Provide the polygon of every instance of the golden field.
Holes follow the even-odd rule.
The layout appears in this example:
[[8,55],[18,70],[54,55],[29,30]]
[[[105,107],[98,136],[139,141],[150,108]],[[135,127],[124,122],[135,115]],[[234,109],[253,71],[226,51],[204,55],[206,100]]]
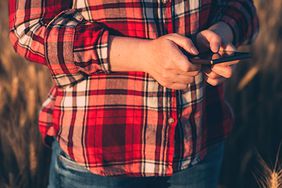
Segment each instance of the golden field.
[[[254,188],[258,187],[269,188],[277,188],[282,181],[281,176],[277,172],[282,168],[282,155],[278,151],[278,147],[282,140],[282,14],[282,0],[255,0],[260,20],[260,32],[256,41],[251,47],[243,47],[253,50],[254,57],[251,62],[243,62],[238,65],[236,73],[228,83],[226,89],[227,98],[233,107],[236,117],[236,127],[226,143],[224,161],[219,188]],[[42,103],[45,99],[52,84],[47,68],[26,61],[14,53],[8,38],[8,9],[7,0],[0,0],[0,124],[0,188],[15,188],[19,187],[30,188],[47,186],[50,150],[42,145],[37,125],[37,115]]]

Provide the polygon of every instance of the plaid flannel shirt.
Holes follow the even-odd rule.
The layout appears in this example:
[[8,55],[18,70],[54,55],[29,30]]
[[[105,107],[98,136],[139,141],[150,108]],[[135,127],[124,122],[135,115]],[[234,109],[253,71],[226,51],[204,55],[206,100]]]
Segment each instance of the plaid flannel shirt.
[[55,84],[43,106],[39,118],[39,127],[43,140],[48,136],[56,136],[61,148],[76,162],[96,174],[107,176],[125,174],[129,176],[169,176],[175,172],[186,168],[203,159],[210,145],[221,140],[228,135],[232,126],[232,114],[224,99],[223,86],[213,87],[205,85],[201,73],[186,90],[174,90],[163,87],[147,73],[141,72],[112,72],[109,64],[108,45],[109,35],[127,36],[148,39],[153,39],[169,33],[178,33],[188,37],[220,21],[227,23],[233,31],[235,45],[251,41],[259,27],[254,6],[252,0],[160,0],[156,1],[140,0],[41,0],[10,0],[10,39],[17,53],[31,61],[45,65],[49,68]]

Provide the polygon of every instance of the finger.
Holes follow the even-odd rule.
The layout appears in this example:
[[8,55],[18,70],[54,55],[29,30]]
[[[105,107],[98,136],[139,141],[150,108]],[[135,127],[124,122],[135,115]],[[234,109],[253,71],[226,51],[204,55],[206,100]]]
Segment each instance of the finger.
[[210,34],[214,36],[211,36],[210,47],[211,51],[215,53],[217,53],[219,50],[222,43],[221,36],[220,38],[217,34],[213,33],[214,34]]
[[194,76],[178,74],[175,74],[171,72],[172,73],[167,73],[166,75],[162,76],[162,80],[167,83],[183,83],[185,84],[190,83],[194,81]]
[[224,66],[220,65],[216,65],[211,68],[212,72],[213,72],[225,78],[230,78],[232,75],[233,71],[231,66]]
[[175,69],[171,70],[172,73],[176,75],[188,76],[193,77],[197,76],[200,72],[200,69],[199,69],[195,71],[188,71],[190,72],[184,71],[179,71],[178,69]]
[[214,65],[215,66],[233,66],[239,63],[241,61],[239,60],[233,60],[235,61],[230,61],[218,64]]
[[216,86],[224,82],[226,79],[222,77],[217,79],[213,79],[206,76],[204,76],[204,80],[209,84],[213,86]]
[[188,84],[194,82],[195,78],[194,80],[194,77],[189,76],[177,75],[174,80],[173,83],[175,83]]
[[166,84],[163,82],[159,80],[159,83],[164,87],[172,89],[183,89],[187,88],[187,85],[189,84],[185,83],[180,83],[176,82],[172,83],[173,82],[169,83],[166,83]]
[[173,60],[176,68],[180,71],[185,72],[191,72],[198,71],[202,68],[201,67],[200,65],[192,64],[186,56],[184,55],[179,51],[174,53],[176,54],[175,55]]
[[205,31],[200,32],[197,36],[196,40],[197,42],[197,46],[201,51],[205,51],[210,49],[209,41],[207,39],[204,35],[203,32]]
[[[172,45],[170,50],[170,54],[174,54],[173,55],[170,61],[172,61],[175,68],[179,70],[179,71],[183,71],[187,72],[200,70],[200,67],[202,66],[198,65],[192,64],[189,60],[187,56],[182,53],[177,44],[173,41],[172,41],[171,45]],[[170,67],[170,69],[173,69],[173,67]],[[170,40],[169,38],[168,40]]]
[[188,86],[188,84],[174,83],[170,86],[171,89],[182,90],[187,88]]
[[223,77],[222,76],[218,74],[213,71],[207,73],[206,71],[205,74],[206,76],[212,79],[215,79]]
[[212,60],[220,58],[221,54],[216,53],[212,55]]
[[228,44],[225,44],[221,46],[222,50],[227,52],[228,54],[228,52],[232,54],[234,52],[237,50],[235,46],[231,43],[226,43]]
[[191,54],[198,55],[199,53],[197,49],[193,43],[192,40],[186,37],[176,33],[172,33],[174,34],[168,34],[166,38],[172,41],[177,44],[177,45],[181,47],[189,53]]
[[202,68],[202,72],[207,73],[208,73],[212,72],[211,67],[212,66],[203,66]]
[[222,40],[220,36],[214,32],[210,30],[205,30],[198,36],[202,37],[202,40],[207,41],[209,44],[209,46],[212,52],[217,53],[222,45]]
[[222,46],[220,48],[219,52],[221,56],[226,55],[224,54],[230,55],[234,54],[237,50],[235,46],[231,43],[226,43],[228,44],[222,44]]

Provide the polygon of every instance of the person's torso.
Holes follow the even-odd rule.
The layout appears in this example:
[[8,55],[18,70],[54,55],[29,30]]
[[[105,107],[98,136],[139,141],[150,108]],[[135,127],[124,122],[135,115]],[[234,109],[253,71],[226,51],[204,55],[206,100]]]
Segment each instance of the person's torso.
[[[114,72],[109,74],[98,73],[90,75],[74,85],[56,89],[56,94],[53,110],[53,124],[59,142],[63,150],[78,163],[84,166],[96,174],[107,175],[127,174],[141,176],[157,175],[158,176],[167,175],[191,165],[192,161],[197,162],[201,151],[206,144],[206,129],[203,125],[204,91],[205,87],[202,74],[197,76],[194,83],[188,85],[186,90],[174,90],[164,87],[148,74],[143,72]],[[99,0],[75,0],[72,8],[79,10],[85,19],[91,22],[104,25],[114,35],[152,39],[170,33],[178,33],[188,37],[195,33],[208,27],[211,18],[212,0],[192,0],[188,1],[176,0],[150,1],[126,0],[122,1],[112,0],[103,1]]]

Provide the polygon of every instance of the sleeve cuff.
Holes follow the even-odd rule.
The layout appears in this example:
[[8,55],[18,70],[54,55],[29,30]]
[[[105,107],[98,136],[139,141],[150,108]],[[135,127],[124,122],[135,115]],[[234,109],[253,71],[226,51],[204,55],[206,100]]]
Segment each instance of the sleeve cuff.
[[211,25],[212,25],[218,22],[223,22],[227,24],[231,29],[233,33],[233,39],[232,43],[237,47],[242,44],[250,44],[256,38],[258,31],[259,26],[258,19],[254,5],[252,0],[229,0],[227,1],[222,1],[219,3],[214,5],[214,12],[215,12],[211,19]]
[[233,44],[238,47],[239,45],[244,44],[249,44],[255,40],[256,36],[257,36],[259,24],[258,26],[258,20],[255,8],[253,4],[252,0],[236,0],[238,1],[232,0],[234,1],[227,1],[226,4],[223,4],[220,12],[219,20],[217,21],[221,21],[229,25],[233,33],[234,38],[233,39]]
[[87,74],[91,74],[97,72],[101,72],[107,74],[111,72],[109,62],[108,51],[109,35],[109,31],[105,29],[103,25],[99,23],[94,23],[84,20],[76,27],[74,39],[74,50],[73,48],[74,56],[74,63],[79,67],[79,71],[81,71]]
[[81,13],[76,9],[70,9],[62,12],[49,23],[46,29],[46,35],[44,40],[46,59],[47,64],[51,72],[53,79],[57,85],[61,87],[73,84],[85,79],[89,74],[98,73],[110,73],[110,68],[108,58],[108,39],[109,33],[102,24],[85,20]]
[[227,24],[230,28],[232,31],[233,35],[233,39],[232,44],[237,47],[240,45],[243,39],[242,35],[239,34],[242,33],[239,29],[238,24],[237,26],[237,21],[231,17],[225,16],[223,16],[219,21],[219,22],[223,22]]

